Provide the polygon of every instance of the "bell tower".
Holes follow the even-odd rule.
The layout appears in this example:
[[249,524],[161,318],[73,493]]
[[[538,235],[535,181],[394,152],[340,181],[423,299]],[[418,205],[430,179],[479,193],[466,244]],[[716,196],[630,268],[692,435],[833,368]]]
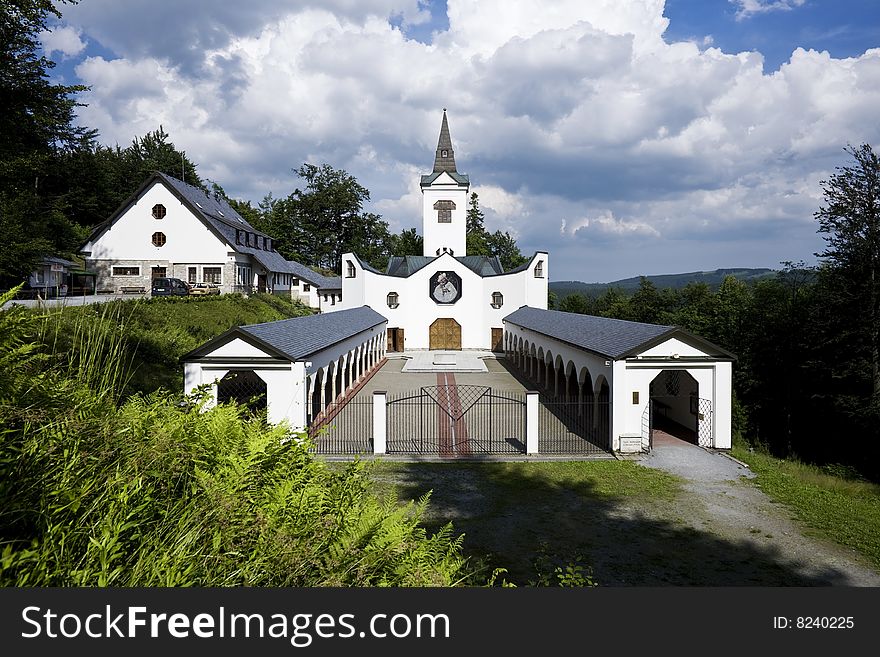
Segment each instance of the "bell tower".
[[466,256],[466,216],[469,181],[468,176],[457,172],[445,107],[444,109],[432,174],[422,175],[420,185],[423,196],[423,220],[424,256],[437,256],[447,252],[455,256]]

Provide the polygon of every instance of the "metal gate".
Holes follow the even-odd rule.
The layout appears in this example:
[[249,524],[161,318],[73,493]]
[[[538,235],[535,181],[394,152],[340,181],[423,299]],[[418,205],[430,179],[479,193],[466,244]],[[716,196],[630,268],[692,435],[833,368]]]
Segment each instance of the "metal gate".
[[[681,437],[702,447],[714,447],[713,412],[711,400],[694,396],[690,400],[690,413],[696,416],[696,431],[688,430],[689,434]],[[656,427],[657,415],[656,402],[660,402],[662,410],[663,396],[651,397],[642,414],[642,451],[650,451],[653,447],[653,431]],[[681,429],[687,430],[687,428],[680,425]]]
[[525,392],[498,392],[489,387],[472,385],[445,385],[426,387],[397,395],[389,395],[386,408],[387,436],[387,450],[389,454],[398,453],[438,455],[445,457],[463,457],[486,454],[525,454],[526,429]]

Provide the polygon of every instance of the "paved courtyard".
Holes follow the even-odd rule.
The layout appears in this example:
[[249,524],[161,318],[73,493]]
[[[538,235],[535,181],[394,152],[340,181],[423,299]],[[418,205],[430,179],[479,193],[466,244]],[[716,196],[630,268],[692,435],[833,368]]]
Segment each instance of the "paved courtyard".
[[[319,450],[325,453],[363,454],[371,451],[373,392],[386,391],[388,400],[387,427],[389,453],[445,458],[456,457],[484,457],[534,458],[525,456],[525,392],[535,387],[510,370],[503,355],[490,352],[456,352],[454,364],[434,352],[389,353],[387,362],[351,397],[318,438]],[[541,402],[539,406],[539,452],[548,457],[569,451],[580,459],[585,457],[614,458],[601,447],[585,438],[583,428],[561,414],[560,409]]]

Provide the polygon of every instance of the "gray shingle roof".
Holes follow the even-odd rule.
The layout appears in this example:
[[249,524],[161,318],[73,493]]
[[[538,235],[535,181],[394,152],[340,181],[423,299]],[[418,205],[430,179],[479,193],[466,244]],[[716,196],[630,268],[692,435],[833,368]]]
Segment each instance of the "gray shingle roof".
[[285,271],[294,275],[298,278],[314,285],[319,289],[326,286],[331,279],[295,261],[285,261],[287,268]]
[[[469,186],[469,177],[467,174],[463,174],[453,171],[445,171],[459,186]],[[420,177],[420,182],[421,186],[429,186],[445,172],[442,171],[440,172],[434,172]]]
[[[407,277],[418,271],[433,262],[436,258],[431,256],[392,256],[388,263],[385,274],[390,276],[401,277]],[[455,259],[482,277],[492,276],[505,273],[500,261],[497,256],[462,256]]]
[[556,311],[538,309],[525,306],[505,317],[504,321],[548,336],[600,355],[615,359],[620,358],[637,348],[665,334],[670,334],[678,331],[677,327],[650,324]]
[[318,290],[342,290],[342,281],[341,277],[325,277],[325,282],[319,286]]
[[324,314],[311,315],[264,323],[236,327],[182,357],[183,361],[195,359],[214,350],[214,345],[225,344],[230,336],[242,333],[255,339],[292,361],[301,360],[361,332],[386,322],[386,318],[365,305],[361,307]]

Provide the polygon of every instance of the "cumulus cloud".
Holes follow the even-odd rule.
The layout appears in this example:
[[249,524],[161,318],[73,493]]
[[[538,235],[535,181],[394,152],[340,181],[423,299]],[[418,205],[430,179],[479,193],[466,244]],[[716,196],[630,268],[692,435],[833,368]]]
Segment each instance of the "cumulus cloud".
[[736,18],[739,20],[747,19],[756,14],[765,13],[776,11],[789,11],[805,4],[805,0],[728,0],[737,7]]
[[[706,43],[666,42],[662,0],[541,3],[537,0],[448,0],[449,27],[427,44],[411,40],[395,23],[424,20],[424,6],[416,0],[355,0],[236,3],[158,3],[93,0],[68,9],[69,28],[112,49],[119,58],[86,58],[76,72],[93,90],[82,97],[81,122],[100,131],[103,140],[125,144],[161,124],[207,176],[234,195],[257,201],[265,194],[286,195],[299,183],[292,171],[304,162],[327,163],[347,170],[371,191],[373,206],[396,229],[420,226],[421,202],[418,175],[430,171],[443,107],[447,107],[459,171],[469,174],[491,230],[511,230],[525,252],[548,248],[553,254],[555,277],[597,279],[592,269],[605,266],[605,276],[632,275],[646,263],[645,245],[664,246],[653,255],[681,268],[704,268],[725,244],[736,244],[736,253],[719,266],[775,266],[779,260],[806,257],[816,250],[812,214],[818,202],[818,182],[843,161],[845,144],[879,141],[876,108],[880,102],[880,49],[846,59],[799,48],[777,72],[765,73],[760,52],[730,53]],[[771,4],[742,2],[743,10]]]
[[77,56],[85,50],[87,43],[83,41],[81,31],[70,26],[66,25],[60,25],[44,31],[39,34],[39,38],[47,57],[52,58],[56,52],[64,58],[68,58]]

